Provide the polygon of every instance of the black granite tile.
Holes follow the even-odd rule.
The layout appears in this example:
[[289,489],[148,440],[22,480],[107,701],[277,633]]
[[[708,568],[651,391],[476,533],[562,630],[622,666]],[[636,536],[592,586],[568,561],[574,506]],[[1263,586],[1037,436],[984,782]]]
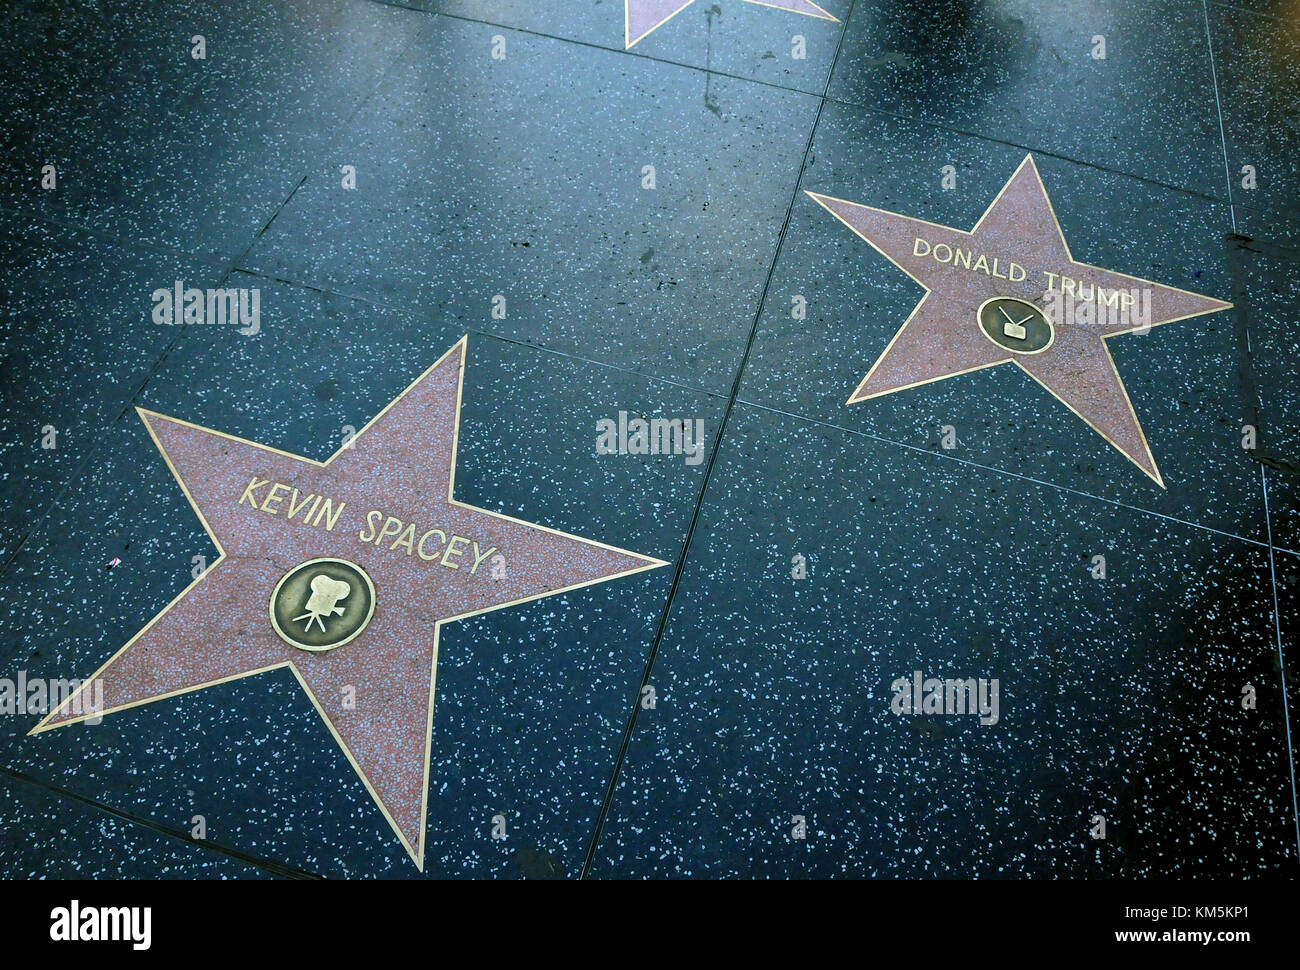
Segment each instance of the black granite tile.
[[[451,624],[442,630],[434,708],[426,876],[575,877],[581,866],[672,577],[666,568]],[[24,738],[36,717],[2,719],[6,765],[164,827],[203,813],[211,842],[297,870],[331,876],[415,876],[419,874],[294,678],[282,669],[112,714],[101,720]],[[471,333],[458,452],[457,499],[671,561],[677,556],[705,469],[681,456],[597,455],[596,420],[619,412],[698,418],[715,434],[723,402],[679,387]],[[5,668],[51,679],[87,676],[190,582],[194,556],[215,557],[212,546],[133,412],[111,429],[113,446],[54,510],[14,563],[0,597]],[[362,424],[455,341],[443,328],[304,288],[266,284],[262,330],[251,337],[192,327],[146,388],[144,406],[318,459],[335,449],[344,423]],[[106,572],[96,559],[114,534],[129,542],[118,567]],[[508,839],[495,842],[489,835],[496,814],[506,815]]]
[[72,879],[115,880],[125,878],[171,879],[266,879],[267,873],[257,867],[149,827],[133,823],[37,785],[0,774],[0,875],[7,879]]
[[[1246,875],[1295,871],[1297,849],[1266,548],[873,439],[741,404],[734,410],[651,677],[658,708],[639,714],[592,874],[605,877],[1025,877]],[[926,677],[999,680],[997,723],[968,714],[916,715],[892,711],[894,681],[917,671]],[[1258,691],[1258,708],[1247,713],[1239,704],[1246,681]],[[1106,841],[1088,836],[1096,813],[1106,818]],[[807,821],[807,839],[791,838],[796,814]],[[806,559],[806,578],[794,578],[796,554]],[[1105,578],[1093,578],[1097,555],[1105,556]]]
[[1237,192],[1234,197],[1233,214],[1235,232],[1246,237],[1264,240],[1291,248],[1300,248],[1300,216],[1292,218],[1274,211],[1263,210],[1242,202],[1243,193]]
[[[137,5],[106,3],[98,15],[84,8],[77,15],[33,14],[28,18],[49,24],[45,44],[58,52],[48,60],[36,57],[21,78],[14,108],[20,134],[3,180],[18,202],[38,212],[132,239],[230,258],[244,251],[289,196],[340,125],[352,116],[429,16],[361,0],[283,0],[277,4],[168,2],[140,16]],[[39,188],[40,168],[50,162],[62,172],[55,192]],[[97,47],[100,21],[112,24],[109,51]],[[203,36],[207,57],[192,58],[194,36]],[[87,85],[69,82],[84,72],[94,79]],[[130,80],[119,84],[116,71]]]
[[1294,0],[1209,0],[1208,6],[1234,8],[1282,20],[1294,19],[1297,15]]
[[[1081,7],[1020,0],[953,0],[921,5],[896,1],[855,4],[830,89],[831,97],[920,121],[949,127],[1210,195],[1224,195],[1223,161],[1203,6],[1171,0],[1138,3],[1110,0]],[[1101,43],[1095,38],[1104,38],[1105,59],[1093,57]]]
[[[1300,305],[1300,246],[1292,238],[1280,242],[1265,238],[1236,236],[1231,243],[1229,253],[1233,268],[1239,352],[1244,381],[1243,430],[1253,429],[1253,437],[1243,433],[1242,444],[1252,446],[1248,453],[1265,468],[1269,483],[1269,510],[1273,544],[1300,552],[1300,392],[1296,380],[1296,361],[1300,354],[1300,341],[1296,313]],[[1247,222],[1238,218],[1239,227],[1247,228]]]
[[1282,474],[1266,468],[1261,471],[1261,476],[1265,479],[1268,498],[1270,522],[1273,532],[1272,541],[1279,552],[1300,555],[1300,499],[1300,485],[1292,475]]
[[[632,46],[633,53],[820,95],[824,91],[850,5],[849,0],[824,0],[819,5],[833,20],[802,14],[746,0],[693,0],[677,14]],[[621,51],[627,45],[624,4],[613,0],[421,0],[416,4],[454,15]]]
[[162,250],[141,248],[109,240],[87,231],[13,215],[0,220],[0,265],[6,267],[0,343],[0,561],[4,564],[73,475],[107,444],[105,435],[166,350],[177,338],[180,329],[154,325],[152,293],[159,288],[172,289],[177,279],[200,289],[219,285],[224,268]]
[[[1300,736],[1300,553],[1277,551],[1274,558],[1274,580],[1278,607],[1277,648],[1280,668],[1285,672],[1291,740],[1293,751],[1293,786],[1295,766],[1295,745]],[[1270,496],[1274,490],[1270,481]],[[1270,480],[1275,476],[1269,472]]]
[[1300,220],[1300,13],[1292,3],[1286,16],[1274,18],[1231,7],[1212,5],[1208,8],[1210,29],[1213,39],[1228,172],[1235,202]]
[[[402,64],[262,236],[243,265],[269,275],[414,308],[426,317],[693,384],[710,392],[730,389],[754,318],[817,107],[813,98],[737,81],[714,79],[707,105],[698,72],[518,32],[508,32],[506,60],[491,59],[494,26],[440,17],[405,55]],[[357,190],[343,190],[339,172],[344,164],[357,166]],[[644,167],[654,166],[656,189],[643,189]],[[492,315],[497,295],[505,298],[504,320]]]
[[[201,83],[201,72],[190,58],[186,23],[197,9],[193,3],[139,4],[116,0],[54,4],[32,0],[15,0],[0,10],[0,56],[5,64],[0,83],[0,206],[30,206],[46,214],[60,216],[75,211],[93,183],[109,174],[95,171],[91,163],[97,146],[113,143],[138,144],[157,120],[167,114],[174,99]],[[56,167],[55,188],[42,189],[42,166]]]

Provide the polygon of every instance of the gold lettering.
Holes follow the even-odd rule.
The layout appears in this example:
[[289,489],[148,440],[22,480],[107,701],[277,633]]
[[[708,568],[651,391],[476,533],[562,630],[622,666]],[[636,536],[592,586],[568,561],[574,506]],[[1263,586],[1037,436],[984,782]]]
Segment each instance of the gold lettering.
[[346,503],[341,501],[335,510],[331,499],[326,498],[323,505],[313,521],[312,525],[318,525],[322,516],[326,517],[326,527],[327,531],[332,531]]
[[255,475],[249,484],[245,489],[238,503],[236,503],[242,505],[248,499],[248,504],[255,508],[259,507],[256,498],[253,493],[255,489],[260,488],[268,484],[271,480],[258,480]]
[[422,535],[417,546],[417,552],[421,559],[428,561],[433,561],[437,559],[438,555],[426,555],[423,550],[424,542],[432,535],[438,535],[440,543],[446,543],[446,535],[440,530],[436,529],[432,529]]
[[382,512],[378,510],[371,510],[366,516],[368,529],[370,534],[359,533],[359,539],[364,542],[368,543],[374,541],[376,536],[375,521],[383,516]]
[[447,560],[450,556],[462,554],[463,550],[456,548],[456,543],[468,543],[470,540],[464,537],[453,535],[441,560],[441,564],[450,568],[458,569],[459,565],[451,563]]
[[293,496],[290,501],[289,507],[288,518],[292,519],[295,515],[305,507],[309,501],[315,497],[314,494],[309,495],[299,504],[295,505],[300,491],[295,487],[293,490]]
[[[487,544],[437,528],[431,528],[421,534],[418,525],[376,509],[366,513],[364,527],[357,533],[360,541],[377,546],[386,545],[390,551],[418,556],[423,561],[438,564],[450,569],[460,569],[464,564],[471,576],[476,575],[483,564],[499,551],[497,546]],[[323,515],[328,507],[328,499],[327,506],[322,508]],[[334,519],[340,514],[335,510]]]
[[408,556],[412,554],[415,534],[415,527],[413,523],[407,526],[405,530],[398,539],[396,539],[390,547],[390,550],[395,550],[400,546],[405,546],[406,550]]
[[398,535],[402,528],[403,521],[392,516],[388,516],[382,529],[374,541],[376,545],[380,544],[386,537]]
[[275,483],[269,492],[260,509],[273,515],[279,514],[274,509],[270,507],[273,502],[277,505],[282,500],[289,490],[289,486],[279,483]]
[[474,561],[471,571],[471,575],[474,575],[477,569],[485,559],[493,553],[497,551],[497,547],[493,546],[480,554],[478,540],[472,540]]

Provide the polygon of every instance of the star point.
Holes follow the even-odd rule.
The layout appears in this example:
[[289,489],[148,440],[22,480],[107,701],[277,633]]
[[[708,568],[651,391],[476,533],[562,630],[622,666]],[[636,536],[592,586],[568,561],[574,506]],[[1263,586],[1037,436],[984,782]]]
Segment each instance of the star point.
[[[696,0],[625,0],[625,49],[630,49],[692,4]],[[750,3],[814,17],[838,23],[838,19],[810,0],[744,0]]]

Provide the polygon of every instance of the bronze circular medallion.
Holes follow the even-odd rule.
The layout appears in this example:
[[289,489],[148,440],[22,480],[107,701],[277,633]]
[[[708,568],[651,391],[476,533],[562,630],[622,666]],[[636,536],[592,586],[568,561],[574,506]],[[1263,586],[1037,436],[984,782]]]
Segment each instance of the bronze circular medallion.
[[986,337],[1002,348],[1020,354],[1036,354],[1048,349],[1054,341],[1055,335],[1053,325],[1039,307],[1026,301],[1014,298],[999,297],[985,301],[977,311],[978,324]]
[[356,564],[337,558],[320,558],[304,562],[290,570],[278,581],[270,597],[270,621],[277,635],[292,646],[311,652],[324,652],[341,646],[356,638],[368,625],[373,615],[376,599],[374,586],[369,576]]

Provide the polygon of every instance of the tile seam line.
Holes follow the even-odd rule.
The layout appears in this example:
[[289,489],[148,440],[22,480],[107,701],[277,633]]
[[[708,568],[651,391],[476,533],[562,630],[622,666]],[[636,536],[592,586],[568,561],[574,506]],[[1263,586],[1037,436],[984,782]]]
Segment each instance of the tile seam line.
[[[595,360],[528,343],[468,326],[467,331],[483,338],[495,340],[563,359],[598,367],[640,379],[648,384],[670,386],[716,400],[725,398],[724,392],[710,390],[670,379],[646,374],[607,362]],[[185,336],[186,327],[182,325],[174,338],[144,372],[137,387],[116,414],[105,423],[108,428],[116,425],[138,400],[140,395]],[[46,506],[16,540],[14,548],[0,564],[0,580],[7,576],[29,539],[40,530],[49,515],[68,491],[70,485],[64,485],[50,500]],[[86,469],[100,454],[101,443],[84,458],[66,478],[68,483],[79,480]],[[298,286],[346,299],[354,299],[344,294],[283,280],[275,280],[287,285]],[[226,284],[234,271],[266,280],[265,275],[232,269],[222,277],[221,284]]]
[[1251,17],[1262,18],[1284,24],[1288,22],[1286,18],[1269,12],[1256,10],[1234,3],[1223,0],[1210,0],[1218,8],[1228,10]]
[[[828,96],[825,100],[831,103],[908,123],[1010,147],[1134,180],[1207,201],[1235,207],[1235,202],[1144,176],[1115,169],[1060,153],[998,138],[961,128],[898,114],[876,107]],[[641,52],[621,51],[590,42],[556,36],[490,21],[425,9],[383,0],[366,0],[375,4],[424,14],[430,17],[476,23],[613,53],[624,53],[650,61],[697,71],[704,70],[697,66],[655,57]],[[55,224],[92,233],[107,240],[205,260],[206,254],[123,236],[80,223],[44,214],[35,214],[39,218]],[[762,80],[711,70],[713,75],[744,83],[756,84],[807,97],[817,97],[812,93]],[[1271,206],[1249,207],[1254,211],[1291,220],[1300,220],[1300,212]],[[22,217],[35,215],[11,206],[0,206],[0,212]],[[1215,2],[1216,7],[1259,16],[1267,16],[1235,6]],[[371,92],[348,120],[351,121],[376,92]],[[225,264],[228,259],[210,260]]]
[[478,336],[575,362],[605,369],[641,379],[647,383],[665,385],[716,399],[726,399],[726,391],[715,391],[671,379],[642,373],[633,369],[608,362],[596,360],[554,349],[473,327],[465,327],[465,331]]
[[[211,260],[214,269],[218,266],[225,267],[219,285],[224,287],[240,264],[310,176],[310,163],[306,162],[308,170],[269,217],[267,221],[252,237],[243,251],[231,257]],[[151,365],[144,369],[143,377],[116,416],[106,423],[108,428],[116,424],[138,400],[169,355],[177,346],[186,332],[186,325],[182,325]],[[7,576],[27,542],[38,528],[42,526],[63,496],[68,492],[70,484],[65,484],[44,507],[18,539],[11,554],[0,563],[0,580]],[[356,117],[380,89],[384,80],[396,64],[400,62],[415,39],[414,34],[395,54],[381,72],[373,87],[360,101],[344,123],[329,142],[327,148],[332,148],[343,131]],[[67,479],[68,483],[78,480],[90,463],[100,455],[106,443],[101,442],[73,470],[74,474]],[[217,84],[216,79],[203,79],[196,84],[194,91],[201,90],[205,83]],[[112,241],[132,245],[131,241],[114,236]],[[424,29],[422,23],[416,31]]]
[[1266,469],[1261,465],[1260,470],[1261,487],[1264,491],[1266,524],[1270,541],[1269,557],[1270,581],[1273,598],[1273,613],[1281,687],[1284,726],[1287,745],[1293,802],[1293,818],[1296,828],[1297,862],[1300,863],[1300,799],[1297,792],[1294,751],[1291,732],[1286,670],[1281,632],[1280,608],[1277,591],[1277,584],[1268,508]]
[[861,111],[907,124],[923,127],[989,143],[1008,147],[1040,157],[1049,158],[1160,188],[1207,202],[1221,205],[1230,204],[1227,199],[1149,177],[1109,167],[1059,152],[1023,143],[995,137],[969,129],[913,117],[884,109],[834,97],[828,97],[826,102],[839,106]]
[[[1273,567],[1273,550],[1271,534],[1271,526],[1268,527],[1268,543],[1263,543],[1194,523],[1191,523],[1155,512],[1138,508],[1090,494],[1051,483],[1043,482],[1012,472],[1004,472],[998,469],[986,469],[998,473],[1005,474],[1064,492],[1090,498],[1143,514],[1151,515],[1167,520],[1243,541],[1253,545],[1264,545],[1269,551],[1270,571]],[[684,546],[681,561],[682,567],[684,565],[695,523],[699,513],[720,442],[733,406],[738,397],[733,395],[724,414],[705,475],[705,479],[702,484],[700,498],[697,504]],[[597,44],[558,37],[540,32],[526,30],[479,19],[451,14],[439,11],[436,15],[445,16],[449,19],[461,20],[509,29],[531,34],[560,42],[572,43],[617,53],[613,49],[603,47]],[[830,84],[834,71],[834,61],[837,61],[843,45],[844,31],[841,31],[840,44],[838,48],[827,77],[827,85],[822,97],[822,104],[819,108],[816,120],[820,121],[821,109],[828,100],[834,103],[857,108],[873,113],[880,114],[906,122],[917,123],[915,119],[911,119],[876,109],[848,102],[828,98]],[[1236,232],[1235,213],[1231,199],[1231,179],[1226,150],[1226,141],[1223,137],[1223,124],[1217,84],[1217,76],[1214,81],[1216,101],[1216,108],[1218,112],[1225,167],[1228,184],[1229,197],[1227,201],[1234,230]],[[597,821],[597,830],[594,834],[591,848],[582,870],[580,878],[584,878],[589,874],[595,848],[599,840],[608,811],[608,798]],[[1122,175],[1162,187],[1181,192],[1213,202],[1220,203],[1224,201],[1213,196],[1207,196],[1201,193],[1175,186],[1171,186],[1156,180],[1121,172],[1114,172],[1114,174]],[[745,82],[754,83],[800,94],[807,94],[807,92],[750,78],[744,78],[722,72],[711,71],[707,65],[703,70],[706,75],[715,74],[735,80]],[[918,122],[929,126],[951,131],[957,134],[973,137],[1004,144],[1014,145],[1014,143],[994,139],[942,125],[936,125],[925,122]],[[1213,58],[1212,39],[1209,34],[1208,11],[1205,0],[1202,0],[1203,12],[1206,18],[1207,38],[1207,46],[1211,63],[1212,77],[1215,73]],[[1070,157],[1048,152],[1038,152],[1041,154],[1080,164],[1103,171],[1113,171],[1102,166],[1069,158]],[[633,52],[625,52],[649,60],[695,70],[702,70],[697,67]],[[672,589],[670,591],[668,603],[665,609],[665,620],[669,611],[677,588],[681,573],[680,569],[675,572]],[[647,666],[647,678],[663,632],[663,624],[661,624],[659,632],[657,633],[650,660]],[[933,453],[922,449],[870,435],[865,435],[877,440],[933,455]],[[754,332],[752,332],[746,348],[740,371],[742,375],[752,346]],[[615,769],[615,778],[611,785],[611,791],[616,785],[617,774],[620,769],[624,753],[620,753],[619,761]],[[759,315],[761,319],[761,310],[766,298],[767,288],[771,278],[771,273],[769,273],[768,282],[765,286],[763,296],[760,300]],[[1297,838],[1300,845],[1300,815],[1297,815]],[[953,459],[980,468],[986,467],[961,459]],[[1293,803],[1295,799],[1294,768],[1292,772],[1293,790]],[[814,423],[833,428],[839,428],[837,426],[814,421]],[[787,218],[787,225],[783,227],[781,234],[782,241],[789,223]],[[634,703],[632,718],[633,725],[636,718],[636,707]],[[845,18],[846,26],[852,11],[851,3],[849,13]],[[1265,492],[1264,499],[1267,519],[1267,496]],[[1278,631],[1279,643],[1279,655],[1281,651],[1280,632],[1280,627]],[[1289,724],[1288,726],[1288,748],[1290,751]],[[1276,601],[1276,588],[1274,583],[1273,592]],[[812,136],[809,138],[809,149],[811,149]],[[815,120],[813,128],[814,136],[817,122]],[[779,258],[780,244],[778,242],[777,254]],[[802,416],[790,414],[791,417],[800,418]],[[772,268],[775,268],[776,260],[774,259]],[[800,172],[800,182],[802,177],[802,166]],[[373,2],[383,2],[383,0],[373,0]],[[807,158],[807,153],[805,153],[805,165]],[[754,328],[756,333],[757,321]],[[625,741],[624,752],[627,747]],[[850,433],[863,433],[850,431]],[[750,405],[760,407],[761,405]]]
[[828,66],[823,92],[810,125],[804,153],[795,174],[794,187],[758,302],[751,328],[710,453],[693,512],[684,537],[668,593],[647,658],[641,683],[632,699],[631,710],[592,832],[590,843],[578,878],[585,881],[590,875],[638,718],[642,691],[649,683],[689,554],[724,435],[736,403],[749,358],[762,318],[763,310],[800,194],[803,179],[839,57],[841,53],[856,1],[850,0],[841,28],[835,54]]
[[1207,0],[1202,0],[1202,7],[1207,43],[1207,53],[1211,74],[1224,164],[1225,184],[1227,190],[1229,210],[1233,233],[1238,232],[1233,201],[1232,178],[1226,143],[1226,133],[1223,120],[1220,91],[1217,80],[1217,69],[1214,54],[1214,48]]
[[[1272,532],[1266,468],[1261,464],[1259,471],[1261,492],[1263,497],[1265,532],[1268,543],[1269,580],[1273,601],[1273,615],[1281,689],[1284,727],[1293,802],[1293,819],[1296,837],[1297,863],[1300,863],[1300,799],[1297,792],[1294,745],[1292,740],[1284,649],[1282,640],[1280,608],[1277,587],[1276,566]],[[1221,139],[1226,186],[1229,197],[1229,208],[1233,234],[1237,233],[1235,207],[1232,202],[1233,187],[1231,166],[1229,162],[1214,52],[1214,43],[1207,0],[1201,0],[1206,34],[1208,59],[1210,63]],[[1246,335],[1249,348],[1249,330]]]
[[[109,243],[159,255],[186,259],[215,266],[225,267],[227,275],[233,271],[244,271],[239,265],[287,202],[288,198],[276,210],[269,221],[255,233],[249,246],[228,256],[211,251],[205,252],[183,248],[152,239],[126,235],[44,212],[7,204],[0,206],[0,215],[20,220],[34,220],[67,229],[83,232]],[[335,134],[326,144],[324,153],[328,154],[337,144],[343,133],[379,91],[383,82],[415,41],[413,36],[403,44],[382,70],[374,86],[357,104],[348,116],[335,129]],[[217,77],[202,77],[194,82],[194,92],[202,90],[205,85],[220,83]],[[425,14],[431,19],[440,15],[410,7],[400,7]],[[369,0],[381,6],[399,6],[376,0]]]
[[[40,511],[29,517],[27,527],[17,540],[11,553],[0,564],[0,580],[5,579],[17,561],[28,540],[42,528],[53,511],[76,482],[80,481],[87,469],[109,445],[106,440],[100,440],[70,472],[64,479],[63,483]],[[105,421],[104,430],[111,430],[132,407],[141,393],[183,337],[186,325],[182,325],[175,336],[163,349],[157,359],[144,368],[141,378],[114,416]],[[222,285],[229,277],[229,270],[222,277]]]
[[[374,83],[341,124],[336,127],[324,146],[321,155],[327,157],[333,155],[345,133],[380,91],[388,77],[403,60],[418,36],[437,15],[433,13],[429,19],[422,20],[409,37],[399,48],[380,71]],[[304,159],[305,172],[283,200],[270,215],[264,225],[253,234],[246,247],[230,261],[224,283],[233,272],[240,271],[241,265],[302,187],[311,177],[313,170],[312,160]]]
[[[625,56],[652,63],[660,64],[781,91],[810,99],[819,99],[816,93],[770,81],[735,74],[653,55],[637,50],[620,49],[585,40],[557,35],[537,30],[464,15],[439,11],[433,15],[447,20],[498,28],[563,44],[570,44],[616,56]],[[370,0],[376,3],[385,3],[385,0]]]
[[[471,325],[458,325],[452,329],[460,333],[467,332],[548,354],[641,378],[648,382],[669,385],[710,397],[723,398],[727,395],[724,390],[710,390],[706,387],[671,378],[642,372],[629,367],[572,353],[498,333]],[[231,272],[362,304],[376,308],[402,313],[422,322],[437,323],[437,318],[420,316],[415,308],[401,303],[359,295],[321,285],[303,282],[274,275],[258,269],[235,267]],[[382,0],[369,0],[376,3]]]
[[954,462],[989,473],[1008,477],[1063,493],[1091,500],[1235,540],[1264,549],[1270,548],[1269,543],[1141,507],[1012,471],[991,466],[956,456],[943,454],[915,445],[888,438],[857,429],[849,428],[812,417],[743,399],[737,402],[746,406],[777,414],[818,426],[866,438],[932,458]]
[[[73,483],[80,481],[87,468],[94,462],[109,445],[106,439],[101,439],[74,468],[64,481],[63,485],[34,518],[17,542],[12,552],[0,565],[0,580],[4,579],[16,563],[19,555],[29,539],[40,529],[71,488]],[[105,431],[109,430],[121,420],[130,411],[153,378],[182,340],[189,325],[182,324],[154,361],[142,370],[142,375],[132,391],[112,418],[105,423]],[[225,261],[226,267],[218,286],[224,286],[235,271],[233,261]]]
[[[1149,177],[1116,169],[1058,152],[991,136],[956,126],[900,114],[877,107],[830,96],[828,83],[820,98],[824,102],[923,127],[996,144],[1078,165],[1162,188],[1213,203],[1228,204],[1227,199]],[[436,17],[498,28],[566,44],[571,44],[612,54],[628,56],[743,83],[757,85],[808,98],[819,98],[817,94],[802,89],[653,55],[637,50],[620,50],[590,41],[581,40],[465,15],[438,11],[424,11]],[[381,5],[403,6],[382,0],[368,0]],[[834,60],[838,61],[842,46],[842,39]],[[833,74],[833,64],[828,76]]]
[[253,867],[275,876],[293,879],[324,879],[320,875],[296,869],[271,860],[264,859],[206,840],[190,838],[179,832],[145,818],[121,810],[63,787],[9,768],[0,768],[0,776],[24,784],[62,799],[79,804],[100,814],[107,815],[133,827],[137,827],[172,840],[180,842]]

